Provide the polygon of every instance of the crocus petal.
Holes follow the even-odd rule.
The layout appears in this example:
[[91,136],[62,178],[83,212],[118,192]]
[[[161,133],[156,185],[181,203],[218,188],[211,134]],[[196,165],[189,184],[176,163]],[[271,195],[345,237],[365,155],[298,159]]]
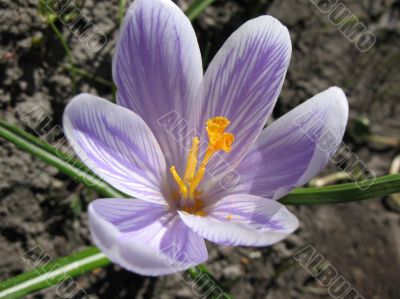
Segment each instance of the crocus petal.
[[63,121],[65,134],[79,158],[96,174],[119,190],[134,197],[139,197],[150,201],[165,202],[161,191],[166,171],[165,161],[160,148],[151,131],[141,118],[131,111],[103,99],[87,94],[82,94],[75,97],[65,109]]
[[192,107],[194,99],[193,93],[199,88],[203,75],[201,56],[195,33],[189,20],[179,8],[171,0],[135,0],[128,12],[121,32],[113,62],[113,78],[118,88],[117,103],[132,110],[144,119],[155,135],[163,151],[168,165],[175,165],[179,173],[184,169],[183,160],[185,150],[179,143],[182,136],[186,136],[188,112]]
[[291,43],[289,34],[286,27],[281,24],[278,20],[270,16],[262,16],[247,22],[232,34],[214,58],[205,74],[203,85],[203,100],[200,104],[199,110],[201,110],[199,126],[202,130],[203,135],[205,135],[204,127],[207,119],[217,116],[227,117],[231,122],[227,130],[235,135],[235,140],[232,147],[232,151],[228,154],[223,154],[223,159],[216,159],[210,162],[209,171],[215,174],[227,170],[226,162],[230,163],[230,168],[235,168],[261,131],[278,98],[289,63],[291,54]]
[[89,205],[89,223],[94,243],[102,250],[111,261],[130,271],[143,275],[163,275],[181,271],[205,261],[208,256],[204,239],[192,231],[181,221],[176,212],[171,212],[165,206],[137,199],[99,199]]
[[211,241],[220,244],[234,246],[238,245],[247,246],[266,246],[278,242],[297,229],[299,224],[297,218],[293,215],[282,205],[278,202],[264,198],[243,194],[235,194],[224,198],[217,202],[213,205],[206,208],[206,212],[207,216],[199,216],[188,214],[184,212],[179,212],[181,217],[185,224],[198,234]]
[[231,192],[245,192],[260,196],[277,199],[288,193],[293,188],[305,184],[325,167],[331,157],[336,151],[343,138],[348,117],[348,103],[345,95],[340,88],[332,87],[308,100],[277,120],[264,130],[254,147],[242,162],[236,170],[240,178],[240,185]]

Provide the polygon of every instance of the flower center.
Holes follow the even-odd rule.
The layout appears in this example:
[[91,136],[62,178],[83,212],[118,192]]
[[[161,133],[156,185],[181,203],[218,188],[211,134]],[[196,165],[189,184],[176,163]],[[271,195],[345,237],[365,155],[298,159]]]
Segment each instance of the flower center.
[[174,165],[169,168],[173,177],[179,188],[179,198],[183,200],[182,210],[192,214],[203,216],[206,214],[202,209],[204,205],[202,200],[200,199],[201,193],[198,189],[198,187],[204,177],[207,165],[216,152],[222,150],[225,152],[230,152],[232,144],[234,141],[234,135],[224,131],[229,126],[230,122],[226,117],[218,116],[207,120],[206,129],[209,141],[203,160],[198,167],[198,154],[200,141],[198,137],[193,138],[191,149],[189,153],[184,175],[182,178],[178,173]]

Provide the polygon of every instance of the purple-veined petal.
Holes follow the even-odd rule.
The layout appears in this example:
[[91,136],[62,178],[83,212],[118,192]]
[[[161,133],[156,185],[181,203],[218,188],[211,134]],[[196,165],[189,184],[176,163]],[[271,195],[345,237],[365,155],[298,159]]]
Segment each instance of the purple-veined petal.
[[129,9],[121,31],[113,62],[113,78],[118,88],[117,103],[132,110],[144,119],[155,135],[163,151],[168,166],[175,165],[179,172],[184,170],[184,163],[185,149],[179,142],[184,142],[184,137],[189,129],[187,122],[188,112],[192,109],[195,93],[201,83],[203,75],[201,56],[195,33],[189,20],[179,8],[170,0],[136,0]]
[[344,134],[348,116],[348,103],[345,95],[340,88],[332,87],[308,100],[274,122],[262,132],[255,145],[236,170],[240,179],[240,185],[229,192],[244,192],[259,196],[277,199],[285,195],[293,188],[305,184],[325,167],[341,142]]
[[212,61],[205,74],[202,89],[202,100],[200,104],[199,128],[204,136],[206,120],[216,116],[225,116],[232,122],[226,130],[236,135],[231,152],[227,154],[223,153],[221,159],[215,159],[210,162],[209,172],[216,176],[227,170],[226,161],[231,169],[236,167],[260,133],[278,98],[289,63],[291,54],[291,43],[289,34],[286,27],[281,24],[278,20],[270,16],[262,16],[247,22],[231,35]]
[[205,209],[207,216],[199,216],[188,214],[184,212],[178,212],[185,224],[198,234],[211,241],[220,244],[234,246],[238,245],[247,246],[266,246],[278,242],[296,230],[299,224],[297,218],[288,211],[283,205],[276,201],[251,195],[243,194],[234,194],[226,197]]
[[165,180],[166,167],[164,158],[157,142],[151,131],[141,118],[131,111],[108,101],[89,94],[82,94],[75,97],[66,107],[63,118],[65,134],[79,158],[96,174],[119,190],[131,196],[153,201],[165,203],[162,190]]
[[180,219],[177,213],[169,210],[166,206],[137,199],[99,199],[89,205],[89,223],[94,243],[102,250],[111,261],[130,271],[143,275],[149,275],[153,276],[169,274],[184,270],[203,262],[207,259],[208,255],[204,239],[188,228]]

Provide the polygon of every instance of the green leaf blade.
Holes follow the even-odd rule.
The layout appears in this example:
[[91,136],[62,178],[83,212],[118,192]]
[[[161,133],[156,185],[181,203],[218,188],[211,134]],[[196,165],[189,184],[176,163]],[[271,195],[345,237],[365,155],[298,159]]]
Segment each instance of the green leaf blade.
[[192,3],[185,12],[190,21],[192,21],[198,17],[206,8],[212,4],[215,0],[194,0]]
[[37,268],[29,272],[24,273],[15,277],[0,283],[0,299],[5,298],[9,299],[20,298],[26,295],[55,285],[60,285],[62,288],[62,283],[69,279],[73,278],[87,272],[110,264],[110,262],[104,254],[94,247],[88,247],[87,249],[70,256],[60,259]]
[[296,188],[286,196],[279,200],[282,204],[289,205],[307,205],[330,204],[334,204],[351,202],[364,200],[396,193],[400,192],[400,174],[392,174],[365,181],[363,186],[370,186],[363,190],[355,183],[348,183],[323,187],[311,188]]
[[[60,273],[53,269],[48,265],[20,275],[0,283],[0,298],[19,298],[25,295],[56,284],[60,282],[60,275],[64,272],[73,277],[110,263],[108,259],[93,246],[85,251],[57,261],[61,267]],[[88,171],[78,163],[72,165],[66,154],[59,151],[50,145],[26,132],[0,120],[0,137],[4,138],[23,150],[42,160],[89,187],[94,189],[104,196],[111,197],[127,197],[122,193],[118,191]],[[279,201],[286,205],[308,205],[340,203],[364,200],[369,198],[387,195],[400,192],[400,173],[377,178],[363,183],[370,187],[362,191],[355,183],[350,183],[317,188],[297,188]],[[201,272],[208,273],[207,268],[200,266]]]
[[88,187],[95,189],[104,196],[115,197],[126,197],[124,194],[118,191],[102,180],[94,175],[84,170],[80,169],[80,162],[76,164],[75,159],[69,161],[70,156],[54,148],[50,151],[49,149],[50,145],[42,146],[39,144],[43,141],[38,140],[34,141],[37,138],[25,132],[22,136],[15,131],[9,129],[10,125],[6,125],[2,120],[0,123],[0,136],[9,141],[21,149],[40,159],[49,165],[56,167],[60,171],[68,175],[72,178],[84,184]]

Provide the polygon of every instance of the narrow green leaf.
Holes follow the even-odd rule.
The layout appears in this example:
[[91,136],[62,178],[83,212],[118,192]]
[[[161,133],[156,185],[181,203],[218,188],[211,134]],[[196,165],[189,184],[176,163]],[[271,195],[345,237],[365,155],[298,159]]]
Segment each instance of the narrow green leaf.
[[66,70],[70,71],[72,70],[76,72],[76,74],[94,81],[99,83],[112,89],[116,88],[113,82],[95,74],[87,71],[81,68],[76,67],[68,64],[67,64],[63,66]]
[[[71,158],[66,154],[52,147],[47,143],[16,127],[6,123],[0,120],[0,137],[4,138],[23,150],[37,157],[75,179],[96,190],[104,196],[111,197],[126,197],[126,195],[116,190],[106,183],[95,176],[80,169],[74,164],[70,164]],[[48,268],[44,267],[37,270],[23,274],[0,283],[0,298],[19,298],[22,296],[47,287],[56,284],[61,276],[65,272],[54,272],[51,267]],[[91,270],[98,267],[97,263],[109,264],[102,260],[106,257],[95,248],[90,248],[71,257],[67,257],[60,260],[62,265],[66,265],[64,269],[71,269],[74,271],[71,276],[75,276]],[[83,256],[85,258],[81,264],[75,262],[75,258],[79,258]],[[199,271],[206,271],[206,267],[202,266]],[[74,269],[80,265],[84,268],[81,269]],[[46,277],[52,278],[46,281]],[[51,270],[48,273],[47,269]]]
[[[205,298],[216,299],[224,298],[227,299],[233,299],[233,296],[227,292],[221,287],[221,283],[212,275],[204,265],[199,265],[191,269],[186,270],[195,281],[202,292]],[[209,290],[205,290],[204,287],[209,287]],[[216,287],[212,288],[213,284]]]
[[316,188],[296,188],[286,196],[279,200],[282,204],[289,205],[308,205],[329,204],[344,203],[363,200],[392,194],[400,192],[400,174],[393,174],[379,177],[375,179],[368,180],[363,182],[363,186],[370,186],[363,191],[356,183],[348,183],[329,186]]
[[[280,200],[283,204],[290,205],[305,205],[339,203],[363,200],[368,198],[387,195],[400,192],[400,174],[395,174],[377,178],[376,181],[367,181],[362,185],[367,186],[371,184],[371,186],[365,190],[360,190],[355,183],[350,183],[318,188],[297,188],[288,195]],[[115,197],[124,197],[124,195],[103,181],[91,174],[86,172],[65,160],[67,154],[56,155],[59,151],[51,148],[51,146],[35,139],[35,137],[1,121],[0,124],[0,136],[8,140],[23,150],[39,158],[75,179],[96,190],[104,196]],[[46,287],[43,283],[43,278],[34,271],[36,275],[31,272],[15,277],[0,284],[1,298],[15,298],[42,288]],[[93,266],[92,262],[106,265],[106,263],[103,256],[96,251],[90,255],[86,255],[81,269],[79,264],[72,264],[69,269],[76,275],[91,270]],[[206,268],[201,268],[201,271],[207,272]],[[11,288],[15,291],[5,291]],[[54,277],[57,277],[57,273],[53,273]],[[195,273],[192,268],[192,276]],[[4,297],[3,294],[7,294],[8,297]],[[93,260],[89,258],[93,256]]]
[[53,31],[60,42],[67,56],[68,61],[71,67],[70,70],[71,77],[72,83],[72,88],[75,94],[77,91],[77,85],[76,87],[77,78],[75,69],[74,58],[71,50],[68,45],[68,44],[64,37],[62,33],[51,19],[50,16],[46,16],[48,24]]
[[[36,138],[25,132],[22,136],[4,126],[4,122],[0,122],[0,137],[2,137],[14,144],[21,149],[44,161],[48,164],[55,167],[62,172],[68,175],[74,179],[84,184],[88,187],[95,189],[104,196],[111,197],[126,197],[125,195],[115,189],[99,178],[79,168],[80,164],[71,164],[70,161],[76,161],[74,160],[64,160],[71,157],[56,149],[49,151],[50,145],[42,146],[38,145],[39,141],[35,143],[32,141]],[[60,154],[55,154],[56,152]]]
[[126,4],[126,0],[119,0],[119,8],[118,13],[119,11],[118,16],[119,24],[121,25],[123,23],[124,15],[125,17]]
[[[370,186],[366,190],[361,190],[356,183],[348,183],[316,188],[297,188],[279,201],[286,205],[310,205],[340,203],[363,200],[375,197],[388,195],[400,192],[400,174],[394,174],[380,177],[362,182],[364,186]],[[115,189],[94,175],[84,170],[80,169],[80,163],[73,160],[75,164],[71,164],[68,155],[57,150],[51,149],[51,145],[40,146],[41,141],[37,141],[35,137],[0,120],[0,136],[8,140],[16,145],[23,150],[39,158],[75,179],[96,190],[104,196],[117,197],[124,197],[125,195]]]
[[188,18],[192,21],[198,17],[208,6],[212,4],[215,0],[194,0],[192,3],[185,12]]
[[[110,262],[103,253],[101,253],[96,247],[89,247],[89,248],[70,256],[53,261],[36,268],[32,271],[24,273],[8,280],[0,282],[0,299],[5,298],[9,299],[20,298],[26,295],[51,286],[58,285],[56,291],[64,293],[67,288],[70,293],[74,290],[68,289],[72,284],[71,279],[82,274],[92,270],[98,268],[108,265]],[[38,262],[43,256],[35,255],[39,252],[26,253],[25,257],[23,253],[21,257],[25,262],[32,265]],[[32,254],[32,258],[36,260],[30,258],[30,254]],[[79,292],[79,289],[75,291]],[[78,294],[77,292],[74,296]]]
[[[5,281],[0,282],[0,299],[6,298],[11,299],[21,298],[26,295],[49,287],[57,285],[56,291],[62,294],[66,289],[70,292],[74,292],[74,296],[78,294],[83,295],[85,291],[81,289],[75,289],[70,285],[76,285],[70,280],[73,278],[95,269],[109,265],[111,263],[104,254],[94,247],[89,247],[84,250],[67,257],[52,261],[33,269],[32,271],[24,273]],[[204,265],[200,265],[187,271],[203,293],[208,291],[203,288],[208,286],[211,290],[207,294],[207,298],[226,298],[233,299],[233,297],[219,286],[218,281],[210,273]],[[39,249],[39,251],[35,248],[20,257],[28,264],[33,265],[39,261],[44,259],[45,253]]]
[[61,151],[57,148],[51,145],[43,139],[36,137],[22,129],[12,124],[7,123],[0,119],[0,126],[1,126],[32,143],[33,144],[38,146],[42,148],[52,154],[59,157],[70,164],[75,166],[80,169],[91,173],[91,170],[84,164],[80,160],[76,159],[69,154],[65,153]]

